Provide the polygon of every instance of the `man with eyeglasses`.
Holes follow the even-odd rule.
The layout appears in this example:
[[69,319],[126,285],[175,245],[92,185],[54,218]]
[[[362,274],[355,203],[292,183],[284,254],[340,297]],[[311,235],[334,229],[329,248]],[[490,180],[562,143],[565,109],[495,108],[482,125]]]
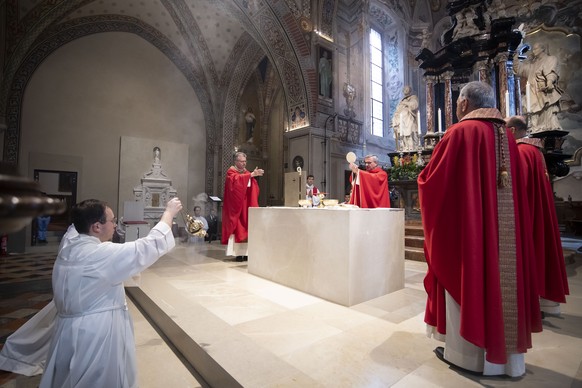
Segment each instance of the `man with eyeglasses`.
[[563,252],[554,201],[554,197],[550,179],[542,152],[543,147],[541,139],[527,137],[527,123],[525,118],[520,116],[514,116],[506,120],[506,126],[515,136],[522,167],[525,174],[527,199],[531,217],[531,223],[533,230],[534,253],[538,290],[540,297],[540,307],[543,314],[560,315],[560,303],[565,303],[569,290]]
[[148,235],[135,241],[118,244],[110,242],[116,228],[116,219],[111,208],[104,202],[92,199],[81,202],[73,208],[72,217],[75,228],[79,234],[70,238],[60,251],[54,265],[52,283],[57,316],[44,373],[39,387],[89,386],[106,387],[137,386],[135,346],[132,323],[125,300],[123,281],[147,268],[176,245],[171,229],[174,217],[182,208],[180,200],[176,198],[169,201],[159,223],[153,227]]
[[352,172],[351,182],[352,188],[349,203],[364,208],[389,208],[390,204],[388,182],[388,175],[378,164],[378,157],[375,155],[366,155],[364,161],[366,170],[364,171],[359,169],[358,165],[350,161],[350,168]]

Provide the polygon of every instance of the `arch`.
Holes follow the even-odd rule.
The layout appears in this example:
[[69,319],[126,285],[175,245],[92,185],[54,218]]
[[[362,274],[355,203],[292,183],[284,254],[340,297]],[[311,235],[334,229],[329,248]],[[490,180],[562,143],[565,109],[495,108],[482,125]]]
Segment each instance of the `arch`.
[[[201,105],[206,125],[206,137],[208,143],[215,143],[215,123],[213,111],[207,91],[200,84],[194,68],[173,43],[155,29],[139,20],[128,16],[107,15],[79,18],[59,25],[47,31],[47,38],[37,44],[28,54],[12,79],[6,81],[10,84],[6,107],[7,126],[5,139],[4,160],[13,164],[18,164],[22,103],[27,84],[38,67],[50,54],[65,44],[88,35],[106,32],[123,32],[135,34],[152,44],[164,54],[184,75],[195,92]],[[207,167],[212,162],[211,155],[207,155],[206,162]],[[212,177],[206,182],[207,188],[212,186]]]

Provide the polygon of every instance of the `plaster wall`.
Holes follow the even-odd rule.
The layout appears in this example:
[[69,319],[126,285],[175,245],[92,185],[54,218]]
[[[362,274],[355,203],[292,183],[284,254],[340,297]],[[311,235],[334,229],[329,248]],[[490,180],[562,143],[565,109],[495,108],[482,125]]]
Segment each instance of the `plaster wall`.
[[[123,135],[186,144],[189,150],[187,159],[183,161],[183,169],[187,170],[188,197],[204,191],[206,139],[204,120],[199,101],[187,80],[168,58],[150,44],[137,36],[127,33],[112,32],[87,36],[69,43],[58,49],[41,64],[29,82],[24,96],[20,150],[20,171],[24,176],[35,169],[45,168],[43,157],[28,158],[32,154],[51,154],[80,161],[79,171],[83,172],[78,181],[78,200],[94,197],[110,202],[116,213],[119,187],[120,140]],[[143,151],[151,156],[151,149]],[[28,165],[33,159],[35,165]],[[138,183],[140,175],[134,178]]]

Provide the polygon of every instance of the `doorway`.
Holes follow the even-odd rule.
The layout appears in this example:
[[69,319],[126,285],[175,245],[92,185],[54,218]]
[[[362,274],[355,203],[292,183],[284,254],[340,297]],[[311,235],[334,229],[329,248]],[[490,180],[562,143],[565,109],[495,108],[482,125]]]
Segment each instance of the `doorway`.
[[54,244],[58,245],[62,237],[71,223],[71,211],[77,200],[77,172],[34,169],[34,181],[38,182],[43,195],[66,203],[65,210],[62,214],[47,216],[41,215],[33,220],[32,224],[31,241],[32,246]]

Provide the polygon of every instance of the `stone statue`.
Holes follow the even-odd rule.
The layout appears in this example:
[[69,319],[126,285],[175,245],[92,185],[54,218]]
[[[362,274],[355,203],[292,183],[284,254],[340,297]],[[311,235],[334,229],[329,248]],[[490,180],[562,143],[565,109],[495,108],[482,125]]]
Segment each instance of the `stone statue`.
[[321,58],[319,60],[319,70],[320,90],[320,94],[324,97],[331,98],[331,84],[332,78],[331,63],[328,57],[327,51],[323,50]]
[[345,83],[343,88],[344,96],[346,100],[346,104],[347,106],[345,110],[344,108],[344,114],[349,117],[352,118],[356,116],[353,105],[354,100],[357,94],[356,95],[356,90],[354,86],[348,83]]
[[431,47],[430,41],[431,37],[431,33],[429,32],[428,28],[424,28],[422,32],[421,38],[422,40],[421,44],[421,48],[425,48],[430,49]]
[[531,132],[538,132],[562,129],[557,117],[557,115],[560,111],[560,99],[563,92],[558,85],[559,75],[559,66],[557,57],[548,55],[544,46],[538,42],[533,45],[531,54],[523,63],[514,62],[515,73],[527,79],[525,105],[527,112],[530,116],[531,128]]
[[248,144],[253,142],[254,131],[256,120],[256,118],[251,107],[249,107],[245,115],[245,119],[247,134],[247,140]]
[[154,156],[154,164],[159,165],[161,161],[161,151],[159,147],[155,147],[153,150]]
[[454,40],[464,37],[471,36],[479,33],[479,29],[475,22],[477,18],[475,12],[472,8],[468,7],[459,12],[455,16],[457,23],[455,27],[452,38]]
[[407,85],[403,89],[404,96],[397,106],[392,119],[392,125],[394,129],[398,150],[405,151],[415,150],[415,145],[418,145],[418,134],[417,130],[418,126],[418,107],[419,105],[417,96],[413,95],[412,92],[411,87]]

